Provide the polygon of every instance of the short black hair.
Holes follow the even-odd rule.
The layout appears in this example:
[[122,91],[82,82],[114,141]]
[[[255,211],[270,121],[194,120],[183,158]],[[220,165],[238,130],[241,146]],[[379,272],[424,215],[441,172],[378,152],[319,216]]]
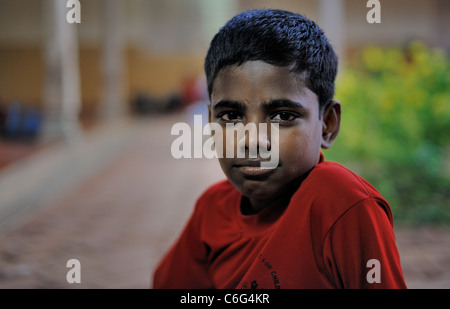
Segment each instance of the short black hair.
[[237,15],[227,22],[213,38],[206,56],[204,68],[207,80],[209,97],[211,97],[214,81],[219,71],[224,67],[230,65],[241,65],[246,62],[259,60],[274,65],[283,67],[292,65],[292,71],[300,76],[304,77],[305,85],[317,95],[319,100],[319,110],[323,110],[333,98],[334,94],[338,62],[337,56],[321,28],[311,20],[299,14],[279,9],[259,9],[246,11]]

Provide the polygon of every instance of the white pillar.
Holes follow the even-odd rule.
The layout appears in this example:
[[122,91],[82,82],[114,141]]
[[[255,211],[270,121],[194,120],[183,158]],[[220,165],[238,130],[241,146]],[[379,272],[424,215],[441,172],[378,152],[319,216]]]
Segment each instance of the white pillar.
[[78,44],[76,24],[69,24],[66,19],[67,13],[69,9],[66,6],[66,1],[56,0],[43,0],[43,15],[45,26],[45,34],[43,50],[45,67],[44,104],[44,115],[42,131],[42,138],[45,140],[66,139],[72,139],[80,136],[82,130],[79,123],[79,114],[81,106],[81,99],[78,54]]
[[319,0],[319,26],[324,30],[326,35],[338,56],[339,58],[339,66],[341,69],[345,59],[345,54],[346,46],[344,29],[345,27],[345,0]]
[[101,58],[101,79],[102,77],[100,114],[103,119],[114,119],[123,115],[125,110],[124,83],[124,67],[125,63],[124,58],[125,40],[123,30],[124,4],[124,0],[102,0],[102,35]]

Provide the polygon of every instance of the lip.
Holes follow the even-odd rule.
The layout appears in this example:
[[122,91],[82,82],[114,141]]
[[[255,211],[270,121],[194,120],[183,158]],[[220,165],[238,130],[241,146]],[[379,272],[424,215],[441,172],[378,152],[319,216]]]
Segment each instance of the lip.
[[247,161],[235,165],[235,166],[243,175],[253,177],[261,177],[266,176],[273,172],[276,169],[272,169],[261,167],[261,161]]

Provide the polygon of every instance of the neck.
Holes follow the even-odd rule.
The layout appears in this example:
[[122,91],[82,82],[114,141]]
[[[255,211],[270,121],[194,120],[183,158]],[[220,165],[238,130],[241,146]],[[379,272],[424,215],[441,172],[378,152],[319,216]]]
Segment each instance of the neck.
[[273,207],[284,208],[289,204],[291,195],[288,197],[284,197],[275,199],[267,200],[258,200],[247,198],[248,199],[244,199],[248,202],[246,204],[243,199],[242,209],[242,213],[248,215],[256,214],[267,208]]
[[292,182],[288,188],[276,197],[271,199],[267,199],[261,200],[243,196],[241,203],[241,212],[245,215],[251,215],[256,214],[267,208],[272,207],[276,207],[283,208],[287,207],[290,202],[292,195],[297,191],[304,179],[308,176],[312,169],[296,181]]
[[288,206],[293,195],[297,190],[301,182],[292,185],[289,189],[285,191],[281,194],[274,198],[270,199],[266,199],[262,200],[244,196],[241,203],[241,210],[244,215],[251,215],[256,214],[267,208],[274,207],[283,209]]

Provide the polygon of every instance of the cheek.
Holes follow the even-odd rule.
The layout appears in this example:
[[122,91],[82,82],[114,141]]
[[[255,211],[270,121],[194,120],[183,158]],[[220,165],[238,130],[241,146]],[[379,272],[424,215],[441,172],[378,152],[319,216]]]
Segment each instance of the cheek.
[[232,165],[232,161],[229,159],[222,157],[224,158],[219,158],[218,160],[222,170],[227,177],[231,176],[230,172],[231,172]]
[[285,134],[280,134],[280,157],[290,158],[295,159],[295,157],[301,157],[301,155],[305,150],[309,148],[309,140],[305,134],[300,132],[292,131],[294,132],[289,132]]
[[303,164],[309,165],[311,160],[316,158],[320,152],[320,132],[315,129],[306,132],[297,130],[280,134],[280,160],[289,161],[302,165]]

